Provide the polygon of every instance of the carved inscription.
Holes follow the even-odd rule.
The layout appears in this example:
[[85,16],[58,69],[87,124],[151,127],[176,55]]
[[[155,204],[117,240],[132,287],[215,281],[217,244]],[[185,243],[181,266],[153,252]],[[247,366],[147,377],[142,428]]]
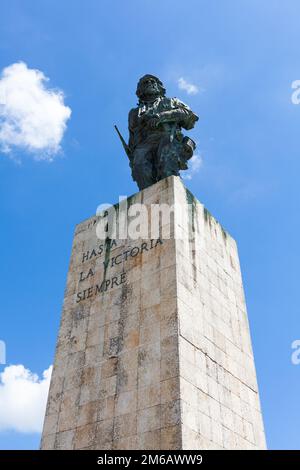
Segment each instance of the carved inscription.
[[[116,240],[109,240],[104,244],[100,244],[94,248],[83,252],[81,263],[84,264],[85,262],[93,260],[104,255],[104,260],[102,261],[104,274],[101,282],[97,284],[81,290],[76,294],[76,303],[89,299],[97,295],[102,294],[113,288],[125,283],[127,279],[127,275],[125,269],[126,263],[130,258],[134,258],[140,255],[144,252],[148,252],[154,249],[159,245],[163,244],[162,240],[159,238],[143,242],[139,245],[127,248],[123,251],[115,256],[109,256],[110,250],[118,245]],[[79,284],[84,281],[92,280],[96,273],[96,268],[93,268],[89,268],[81,271],[79,275]],[[108,269],[117,267],[119,266],[123,268],[121,272],[113,276],[108,276]]]

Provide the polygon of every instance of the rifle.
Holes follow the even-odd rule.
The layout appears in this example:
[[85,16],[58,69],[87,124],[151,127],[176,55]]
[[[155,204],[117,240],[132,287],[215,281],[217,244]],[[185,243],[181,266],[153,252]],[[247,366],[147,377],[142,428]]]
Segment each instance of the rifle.
[[114,127],[116,131],[117,132],[120,139],[123,147],[131,163],[132,155],[129,146],[127,145],[118,128],[115,124]]

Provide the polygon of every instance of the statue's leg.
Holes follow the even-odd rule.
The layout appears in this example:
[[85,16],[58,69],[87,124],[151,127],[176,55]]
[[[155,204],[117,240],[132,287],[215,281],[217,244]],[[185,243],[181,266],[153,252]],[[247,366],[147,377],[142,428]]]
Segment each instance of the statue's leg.
[[172,175],[179,176],[179,162],[180,154],[181,150],[180,143],[174,139],[171,143],[167,137],[166,139],[162,139],[158,149],[158,180],[162,179]]
[[154,176],[153,160],[153,156],[152,147],[149,145],[143,145],[145,146],[137,147],[134,151],[133,157],[132,174],[134,178],[137,183],[140,190],[144,189],[156,182],[156,178]]

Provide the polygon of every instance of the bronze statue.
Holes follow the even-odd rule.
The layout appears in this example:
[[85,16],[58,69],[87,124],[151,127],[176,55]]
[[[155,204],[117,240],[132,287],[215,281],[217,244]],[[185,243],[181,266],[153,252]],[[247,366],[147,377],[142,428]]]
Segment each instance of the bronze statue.
[[136,93],[139,99],[138,106],[129,112],[129,141],[128,146],[116,128],[129,159],[133,178],[137,183],[140,190],[144,189],[166,177],[173,175],[179,176],[179,171],[187,169],[187,161],[192,157],[196,144],[191,138],[182,135],[181,128],[188,130],[193,128],[198,116],[192,112],[190,108],[177,98],[168,98],[164,95],[166,91],[161,81],[153,75],[145,75],[139,80]]

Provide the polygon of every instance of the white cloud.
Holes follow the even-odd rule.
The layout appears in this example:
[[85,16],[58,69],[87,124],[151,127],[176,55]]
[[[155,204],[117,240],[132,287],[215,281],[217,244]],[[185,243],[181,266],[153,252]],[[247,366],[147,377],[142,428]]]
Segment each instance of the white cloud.
[[195,174],[199,172],[200,168],[202,167],[203,161],[201,156],[197,154],[196,154],[192,156],[192,157],[188,162],[189,169],[185,172],[182,173],[182,178],[186,180],[191,180]]
[[192,95],[199,93],[199,88],[195,85],[186,81],[183,77],[182,77],[178,79],[178,85],[179,89],[181,89],[187,92],[187,94]]
[[19,62],[4,68],[0,77],[0,148],[3,153],[10,154],[17,149],[24,150],[32,154],[36,160],[52,160],[61,150],[61,143],[66,127],[66,123],[71,114],[71,109],[64,104],[64,96],[62,91],[57,89],[50,89],[46,86],[49,79],[40,70],[28,68],[24,62]]
[[11,365],[6,367],[0,375],[0,431],[9,430],[14,430],[19,432],[28,433],[41,432],[43,424],[50,381],[52,370],[52,366],[43,372],[41,380],[40,378],[22,365]]

